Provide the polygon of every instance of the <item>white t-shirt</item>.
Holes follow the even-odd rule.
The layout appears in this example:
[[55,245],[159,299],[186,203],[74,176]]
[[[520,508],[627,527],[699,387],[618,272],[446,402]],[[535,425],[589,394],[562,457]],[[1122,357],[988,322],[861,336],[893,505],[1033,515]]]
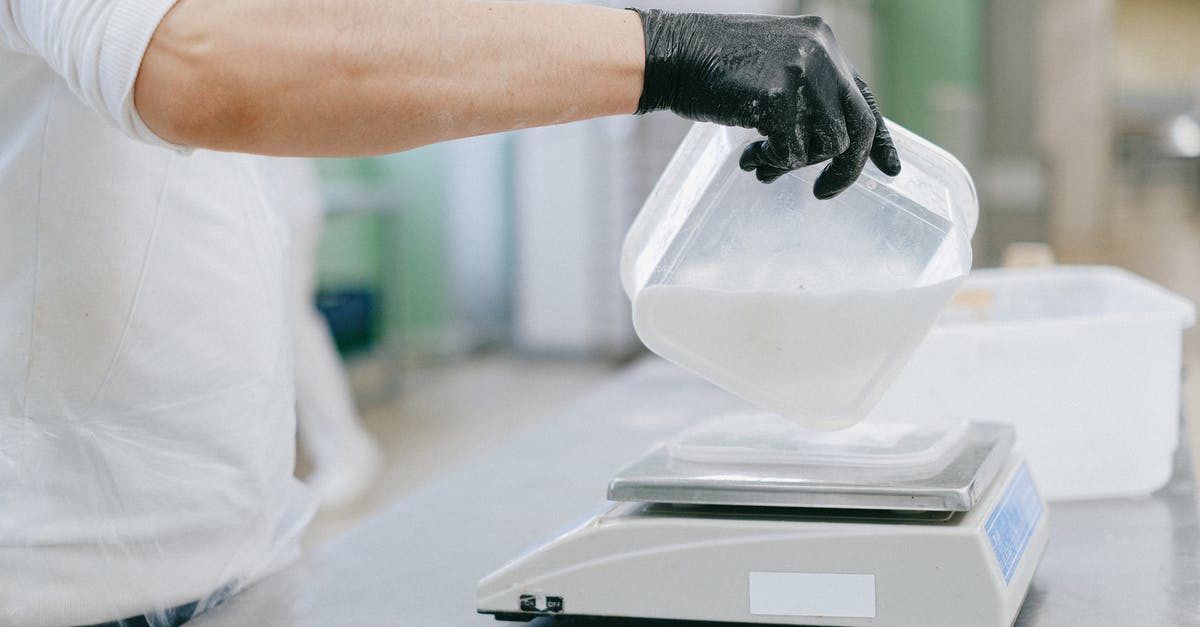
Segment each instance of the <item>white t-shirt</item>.
[[268,209],[261,172],[251,156],[170,147],[143,126],[133,107],[132,87],[147,41],[174,0],[0,0],[0,625],[80,625],[139,615],[205,598],[224,586],[242,587],[297,553],[297,537],[312,513],[308,495],[292,477],[295,425],[284,273],[286,230],[282,217]]

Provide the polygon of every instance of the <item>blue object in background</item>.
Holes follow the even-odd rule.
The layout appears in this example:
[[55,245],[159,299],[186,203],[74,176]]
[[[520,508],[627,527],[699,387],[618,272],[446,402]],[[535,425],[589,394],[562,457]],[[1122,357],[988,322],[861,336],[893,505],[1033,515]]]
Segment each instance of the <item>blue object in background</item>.
[[316,307],[326,320],[338,350],[344,356],[368,350],[374,345],[377,333],[378,313],[377,297],[372,289],[359,287],[347,287],[334,290],[319,290],[316,297]]

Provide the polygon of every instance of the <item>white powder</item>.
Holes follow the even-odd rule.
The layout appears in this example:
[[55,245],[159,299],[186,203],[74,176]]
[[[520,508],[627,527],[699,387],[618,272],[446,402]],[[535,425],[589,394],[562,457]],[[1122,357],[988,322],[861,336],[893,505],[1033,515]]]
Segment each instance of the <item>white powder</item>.
[[726,291],[674,285],[654,285],[637,293],[634,303],[634,324],[639,336],[652,351],[767,410],[773,411],[812,427],[829,429],[845,427],[862,419],[875,405],[962,281],[957,279],[924,287],[893,290],[862,290],[822,293],[803,291]]

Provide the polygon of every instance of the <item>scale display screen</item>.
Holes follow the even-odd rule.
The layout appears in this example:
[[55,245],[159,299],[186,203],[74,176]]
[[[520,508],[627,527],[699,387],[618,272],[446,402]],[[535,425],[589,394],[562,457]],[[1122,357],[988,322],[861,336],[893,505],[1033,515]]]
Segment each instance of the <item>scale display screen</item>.
[[985,529],[999,567],[1006,583],[1010,583],[1011,578],[1023,556],[1041,516],[1043,507],[1026,465],[1022,464],[1014,476],[1000,501],[989,517],[985,525]]

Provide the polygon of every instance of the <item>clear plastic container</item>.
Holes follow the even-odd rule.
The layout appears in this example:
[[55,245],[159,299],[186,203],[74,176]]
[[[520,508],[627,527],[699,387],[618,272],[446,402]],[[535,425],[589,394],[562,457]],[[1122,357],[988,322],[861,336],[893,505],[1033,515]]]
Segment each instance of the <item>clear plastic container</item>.
[[833,200],[819,201],[812,196],[813,183],[825,164],[803,168],[765,186],[736,164],[745,145],[760,138],[753,130],[696,124],[682,143],[627,235],[622,256],[622,283],[633,304],[635,330],[652,351],[761,407],[817,428],[838,429],[860,421],[876,403],[971,268],[970,240],[978,214],[975,189],[965,169],[951,155],[895,124],[889,123],[904,168],[899,176],[891,179],[870,164],[855,184]]

